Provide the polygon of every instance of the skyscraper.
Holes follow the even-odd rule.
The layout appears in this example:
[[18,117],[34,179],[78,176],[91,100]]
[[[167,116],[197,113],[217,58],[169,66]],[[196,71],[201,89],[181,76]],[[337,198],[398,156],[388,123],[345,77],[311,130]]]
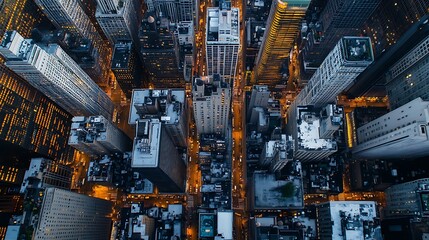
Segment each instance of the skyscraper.
[[427,206],[426,201],[429,195],[429,178],[424,178],[413,181],[394,185],[390,187],[385,190],[386,200],[386,206],[384,210],[384,215],[386,218],[405,217],[413,216],[422,217],[427,217],[429,213],[429,206]]
[[103,240],[108,239],[110,235],[111,221],[109,217],[112,211],[112,202],[68,191],[55,188],[47,188],[44,193],[42,205],[37,226],[34,235],[34,239],[62,239],[66,240],[85,239]]
[[116,80],[120,87],[129,100],[132,94],[132,90],[136,88],[140,88],[144,87],[143,78],[141,69],[142,65],[139,57],[136,52],[135,45],[130,41],[120,41],[114,45],[113,57],[112,58],[111,68],[116,78]]
[[366,239],[366,235],[369,237],[373,235],[374,231],[368,231],[370,223],[377,217],[376,202],[370,201],[331,201],[318,205],[316,208],[317,222],[317,234],[319,239],[333,240],[340,239]]
[[418,98],[364,125],[357,130],[357,141],[358,145],[352,149],[353,155],[362,158],[409,158],[425,156],[429,156],[429,139],[428,134],[429,112],[429,102]]
[[392,66],[389,70],[386,77],[387,81],[386,87],[391,109],[395,109],[420,96],[425,101],[429,100],[429,78],[427,77],[429,73],[429,36],[428,36]]
[[115,44],[120,40],[132,40],[136,45],[138,41],[139,16],[137,15],[140,14],[140,1],[136,0],[127,0],[123,1],[113,0],[97,0],[97,6],[95,16],[98,22],[104,33],[111,43],[111,44]]
[[72,115],[95,115],[100,114],[108,119],[112,119],[113,109],[113,104],[109,98],[77,64],[56,44],[52,44],[47,47],[34,44],[31,39],[24,39],[17,31],[8,31],[5,35],[0,47],[0,54],[7,59],[6,66],[25,79],[34,87],[43,93]]
[[122,153],[131,149],[131,141],[124,133],[113,124],[102,116],[93,116],[86,118],[82,116],[77,116],[72,118],[72,126],[69,141],[69,145],[89,155],[103,155],[113,153]]
[[178,16],[179,18],[179,22],[188,21],[194,22],[194,9],[196,5],[195,4],[194,0],[178,0],[178,8],[179,12]]
[[154,184],[155,184],[160,192],[171,193],[183,192],[185,188],[185,180],[186,170],[185,165],[172,141],[166,131],[162,127],[162,123],[157,119],[144,119],[138,121],[136,125],[136,135],[134,141],[131,166],[134,170],[142,174]]
[[140,50],[144,66],[149,76],[149,82],[156,88],[184,88],[184,77],[179,65],[179,50],[178,41],[170,25],[170,21],[165,17],[158,17],[152,12],[147,12],[144,16],[139,34],[141,50]]
[[268,90],[268,86],[264,85],[254,85],[252,89],[249,106],[247,111],[248,115],[249,116],[250,116],[254,107],[261,107],[266,108],[268,105],[268,101],[270,97],[270,91]]
[[335,103],[337,95],[347,88],[355,79],[363,71],[371,64],[374,59],[370,39],[366,37],[343,37],[329,54],[309,81],[306,87],[298,95],[294,103],[295,106],[306,105],[312,105],[316,107],[321,107],[329,103]]
[[187,109],[187,103],[184,90],[136,89],[132,91],[133,93],[129,118],[129,125],[135,125],[138,120],[156,118],[162,122],[162,126],[167,132],[176,147],[187,147],[188,123],[187,118],[188,114]]
[[224,82],[219,74],[214,74],[216,75],[200,78],[196,78],[192,88],[193,98],[193,105],[195,122],[198,134],[203,134],[214,133],[224,135],[226,134],[228,124],[231,98],[231,89],[228,83]]
[[307,40],[303,49],[304,67],[316,68],[319,67],[329,53],[342,36],[352,36],[360,34],[359,28],[363,26],[365,22],[375,10],[382,0],[362,0],[358,1],[350,0],[337,0],[335,1],[328,1],[322,12],[318,21],[314,24],[310,24],[310,26],[316,26],[309,29],[308,33],[305,36]]
[[77,41],[87,41],[86,45],[90,45],[93,50],[92,55],[94,62],[91,64],[83,63],[82,68],[96,81],[101,85],[107,85],[107,81],[109,78],[109,63],[111,52],[99,34],[88,16],[82,7],[80,1],[76,0],[66,0],[62,1],[48,0],[36,0],[35,2],[50,20],[56,28],[70,32]]
[[310,0],[302,0],[294,1],[280,0],[272,2],[270,13],[267,22],[267,28],[264,34],[263,40],[256,59],[254,71],[252,78],[252,83],[262,84],[270,86],[272,88],[279,84],[285,85],[286,78],[282,81],[283,72],[281,72],[282,64],[289,57],[290,49],[292,48],[299,31],[300,25],[310,3]]
[[231,10],[222,10],[218,8],[213,8],[211,7],[207,9],[206,42],[206,50],[207,76],[211,76],[215,74],[220,74],[226,82],[231,84],[235,76],[237,67],[238,55],[240,48],[240,28],[239,21],[240,23],[239,8],[231,8]]
[[57,162],[44,158],[32,158],[30,164],[29,169],[25,173],[24,180],[21,186],[20,193],[25,193],[27,188],[42,189],[49,187],[55,187],[68,190],[70,189],[71,185],[72,170],[71,167],[63,165]]

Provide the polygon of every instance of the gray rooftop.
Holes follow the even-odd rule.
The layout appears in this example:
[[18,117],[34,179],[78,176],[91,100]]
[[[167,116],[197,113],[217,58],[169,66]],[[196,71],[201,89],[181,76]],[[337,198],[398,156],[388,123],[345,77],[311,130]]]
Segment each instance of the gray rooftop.
[[159,152],[161,133],[161,123],[156,119],[152,119],[149,121],[145,121],[137,123],[137,132],[144,132],[144,136],[137,136],[134,140],[132,156],[132,161],[131,166],[134,168],[155,168],[158,166],[159,158]]
[[[289,176],[289,180],[276,180],[275,175],[266,173],[254,173],[254,209],[292,209],[303,208],[303,198],[302,181],[300,177]],[[293,194],[289,197],[282,194],[282,187],[292,184],[294,188]]]
[[112,70],[119,69],[128,69],[129,67],[130,58],[131,54],[132,44],[131,42],[123,42],[115,44],[114,49],[111,66]]
[[153,89],[155,90],[147,89],[134,89],[132,96],[130,113],[129,118],[129,125],[135,125],[137,120],[141,119],[138,113],[138,108],[137,110],[136,105],[142,105],[147,104],[147,99],[153,99],[158,98],[163,101],[166,100],[166,104],[164,112],[161,112],[161,121],[167,124],[171,124],[176,123],[179,119],[181,114],[182,108],[185,102],[185,91],[183,90]]

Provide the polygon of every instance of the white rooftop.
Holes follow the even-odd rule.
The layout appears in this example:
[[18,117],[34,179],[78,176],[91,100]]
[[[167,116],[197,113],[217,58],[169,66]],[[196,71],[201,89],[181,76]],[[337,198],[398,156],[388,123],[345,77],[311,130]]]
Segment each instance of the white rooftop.
[[[165,89],[160,90],[158,89],[151,90],[149,89],[134,89],[132,95],[129,118],[128,123],[132,125],[136,124],[136,121],[140,119],[139,115],[137,114],[137,110],[135,104],[145,104],[145,97],[167,97],[169,90]],[[167,104],[165,115],[161,117],[164,123],[175,123],[179,119],[181,112],[174,108],[174,102]],[[171,90],[171,95],[174,96],[175,100],[180,103],[184,104],[185,100],[185,90]]]
[[207,42],[219,42],[228,43],[239,44],[239,9],[237,8],[231,8],[231,10],[224,10],[226,9],[221,10],[217,7],[210,7],[206,10],[208,11],[207,18],[207,35],[213,36],[214,38],[207,37]]
[[[344,212],[346,216],[351,216],[352,218],[359,215],[359,221],[351,225],[354,226],[350,228],[345,231],[346,235],[345,238],[349,240],[359,240],[364,239],[363,221],[372,221],[376,216],[376,203],[373,201],[330,201],[330,208],[332,223],[333,221],[332,230],[333,236],[342,236],[342,229],[340,211]],[[350,224],[353,222],[349,222]]]
[[[149,135],[151,135],[147,138],[135,138],[134,140],[132,156],[132,164],[131,164],[133,168],[154,168],[158,166],[159,155],[159,151],[161,134],[161,123],[157,119],[153,119],[149,122],[148,120]],[[139,125],[139,127],[145,127],[140,125]]]
[[298,142],[299,148],[304,149],[312,150],[325,149],[327,150],[332,149],[336,149],[336,145],[335,141],[328,139],[323,139],[319,138],[319,134],[320,120],[314,113],[308,112],[298,111],[300,114],[301,123],[297,125],[298,129]]

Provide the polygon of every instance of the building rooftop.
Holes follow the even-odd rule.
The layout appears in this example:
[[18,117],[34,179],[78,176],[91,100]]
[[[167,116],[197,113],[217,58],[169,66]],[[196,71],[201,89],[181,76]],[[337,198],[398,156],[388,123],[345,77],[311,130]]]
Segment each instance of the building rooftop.
[[[179,121],[182,113],[183,107],[185,103],[185,94],[184,90],[179,90],[157,89],[152,90],[150,89],[134,89],[132,94],[131,107],[128,124],[132,125],[136,124],[136,121],[142,118],[144,114],[155,116],[153,115],[161,116],[160,120],[164,123],[169,124],[173,124]],[[154,110],[150,113],[147,106],[149,106]]]
[[375,59],[374,58],[371,45],[371,41],[369,37],[343,37],[341,40],[344,47],[343,57],[348,61],[357,62],[371,62]]
[[131,166],[134,168],[154,168],[158,166],[161,135],[161,124],[158,119],[151,119],[149,120],[145,120],[139,121],[136,127],[136,136],[134,140],[132,156],[132,162]]
[[211,7],[206,10],[208,11],[207,16],[207,42],[214,42],[234,44],[239,44],[240,33],[239,28],[239,8],[231,8],[231,10],[221,10],[216,7]]
[[332,236],[342,236],[346,239],[367,239],[364,236],[364,221],[368,222],[373,220],[376,216],[376,202],[370,201],[329,201],[332,224]]
[[276,180],[275,174],[261,173],[254,173],[254,209],[296,209],[303,208],[303,198],[302,181],[301,177],[290,176],[287,180]]
[[111,68],[113,70],[128,69],[129,67],[130,59],[132,48],[132,43],[130,42],[121,42],[114,45],[114,50],[112,59]]
[[0,52],[5,58],[10,59],[18,58],[23,60],[27,60],[30,58],[34,44],[33,40],[31,39],[25,39],[16,31],[7,31],[4,35],[4,36],[0,45]]
[[321,139],[319,135],[320,121],[319,117],[316,116],[316,113],[309,111],[305,108],[298,107],[298,115],[297,133],[298,131],[297,137],[298,149],[313,150],[337,150],[337,145],[335,141],[330,139]]

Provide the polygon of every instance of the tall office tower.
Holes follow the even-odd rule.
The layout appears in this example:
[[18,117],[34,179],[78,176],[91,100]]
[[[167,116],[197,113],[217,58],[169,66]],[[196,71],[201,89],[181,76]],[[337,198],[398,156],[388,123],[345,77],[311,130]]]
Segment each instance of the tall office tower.
[[429,206],[427,206],[426,202],[429,195],[429,178],[424,178],[413,181],[394,185],[390,187],[385,190],[386,202],[386,206],[384,209],[384,217],[388,218],[416,216],[417,217],[427,217],[429,213]]
[[368,231],[370,223],[374,221],[377,216],[376,202],[372,201],[330,201],[316,206],[317,224],[316,223],[317,229],[318,239],[330,240],[343,239],[365,239],[373,238],[374,231]]
[[6,66],[29,82],[34,87],[43,93],[61,107],[73,115],[89,115],[100,114],[104,116],[108,119],[112,119],[113,109],[113,104],[109,98],[92,80],[58,45],[54,44],[47,46],[40,46],[36,44],[30,39],[24,39],[17,31],[8,31],[5,35],[0,47],[0,54],[7,59]]
[[300,29],[299,28],[305,14],[310,3],[310,0],[303,0],[293,1],[282,0],[278,1],[273,1],[267,23],[267,28],[264,34],[263,40],[255,62],[254,72],[252,78],[252,83],[262,84],[270,86],[271,89],[277,85],[286,85],[287,79],[283,79],[282,66],[283,62],[287,60],[291,49]]
[[418,22],[423,16],[427,15],[429,7],[429,2],[424,0],[408,1],[396,1],[382,0],[381,2],[371,16],[366,22],[363,27],[363,32],[367,34],[371,39],[374,45],[374,54],[376,57],[394,45],[404,34],[408,30],[412,24]]
[[429,74],[429,35],[427,37],[393,65],[389,70],[386,77],[387,81],[386,88],[391,109],[395,109],[418,97],[419,97],[426,101],[429,100],[429,78],[427,77]]
[[47,188],[44,193],[43,200],[36,229],[32,239],[62,239],[66,240],[79,239],[87,239],[102,240],[109,239],[110,235],[111,221],[109,217],[112,211],[112,203],[109,201],[88,196],[56,188]]
[[[391,42],[392,46],[384,53],[378,56],[377,61],[365,71],[357,77],[353,84],[345,93],[346,95],[351,97],[370,96],[385,96],[386,94],[385,90],[386,74],[387,70],[390,68],[406,54],[410,51],[429,35],[429,14],[422,16],[419,21],[415,22],[406,18],[407,23],[406,26],[407,31],[398,39],[395,34],[395,39]],[[389,4],[394,4],[393,2],[389,2]],[[377,45],[381,45],[379,41]],[[387,19],[388,23],[391,20]],[[388,26],[382,25],[387,28]],[[375,39],[376,35],[373,36]]]
[[314,27],[310,28],[306,37],[307,40],[303,49],[304,67],[315,69],[319,67],[329,53],[341,38],[343,36],[352,36],[360,34],[360,29],[378,6],[382,0],[363,0],[359,1],[349,0],[338,0],[334,1],[328,1],[318,20],[315,24],[308,24]]
[[136,135],[133,147],[131,167],[136,171],[141,173],[149,180],[156,185],[159,191],[169,193],[182,192],[184,191],[186,170],[185,165],[171,139],[162,127],[162,123],[157,119],[145,119],[137,121],[136,130]]
[[295,141],[295,147],[294,154],[295,158],[304,162],[315,161],[320,161],[338,151],[337,142],[330,137],[326,139],[322,138],[320,130],[323,119],[314,112],[312,108],[307,106],[299,106],[296,111],[297,112],[295,126],[293,133],[293,137]]
[[150,83],[156,88],[184,88],[184,80],[182,71],[180,70],[179,61],[179,52],[178,41],[172,29],[170,29],[170,21],[164,17],[156,17],[153,12],[147,12],[144,16],[139,34],[140,42],[140,51],[145,68],[148,73]]
[[213,133],[225,135],[227,129],[229,117],[231,94],[231,89],[229,84],[222,80],[221,76],[218,74],[215,75],[201,78],[196,78],[194,83],[192,92],[193,94],[193,102],[194,116],[198,134],[204,134]]
[[39,189],[43,188],[54,187],[69,190],[71,186],[72,169],[68,166],[63,165],[57,162],[44,158],[32,158],[30,164],[29,169],[25,173],[24,180],[21,186],[20,193],[25,193],[27,188]]
[[157,118],[162,122],[162,126],[167,132],[176,147],[187,147],[187,141],[188,123],[187,118],[188,114],[187,109],[187,103],[184,90],[165,90],[135,89],[133,93],[128,124],[133,125],[140,119],[146,119]]
[[112,153],[122,153],[131,149],[131,140],[119,129],[108,120],[102,116],[93,116],[86,118],[82,116],[77,117],[73,117],[71,131],[69,141],[69,145],[77,149],[90,155],[104,155]]
[[211,8],[207,8],[206,43],[206,52],[207,76],[211,76],[215,74],[220,74],[228,84],[232,84],[232,80],[235,78],[238,58],[238,53],[240,49],[240,23],[239,8],[231,8],[231,10],[222,10],[218,8],[209,7]]
[[195,4],[194,0],[178,0],[178,9],[179,13],[178,14],[179,22],[189,21],[192,22],[194,21],[194,9],[196,5]]
[[117,82],[129,100],[131,97],[133,89],[140,88],[144,87],[144,86],[141,68],[142,64],[141,65],[140,59],[136,52],[135,48],[131,41],[122,41],[115,44],[112,59],[111,68],[116,78]]
[[366,37],[343,37],[329,54],[311,78],[306,86],[298,95],[294,103],[296,106],[305,105],[312,105],[316,107],[320,107],[330,103],[335,103],[337,95],[346,89],[356,78],[363,71],[371,64],[374,59],[370,39]]
[[429,155],[429,141],[428,136],[429,124],[429,102],[418,98],[364,125],[357,130],[357,139],[358,145],[352,149],[353,155],[360,158],[411,158]]
[[[93,51],[91,54],[93,58],[93,62],[89,64],[86,62],[82,62],[81,66],[99,85],[106,85],[109,78],[109,67],[111,51],[105,43],[99,34],[88,16],[85,12],[79,0],[66,0],[62,1],[44,0],[35,0],[36,3],[57,29],[62,29],[71,33],[74,38],[83,45],[91,46]],[[82,43],[86,41],[86,45]]]
[[115,0],[97,0],[97,6],[95,16],[100,26],[104,33],[111,43],[112,45],[122,40],[132,40],[136,45],[138,42],[138,35],[139,23],[140,23],[138,14],[140,14],[140,0],[127,0],[123,1]]
[[67,141],[70,130],[71,115],[56,105],[50,100],[31,86],[20,77],[8,69],[1,62],[0,67],[0,121],[2,125],[0,129],[0,139],[4,141],[34,152],[57,160],[66,161],[69,157],[68,152]]
[[259,107],[266,108],[268,105],[268,101],[270,97],[270,92],[267,85],[254,85],[252,89],[249,106],[247,111],[249,116],[250,116],[251,113],[253,108],[255,107]]
[[148,12],[152,12],[156,14],[157,15],[155,16],[168,18],[172,23],[178,23],[179,21],[178,3],[180,3],[176,0],[147,0],[146,3],[148,11]]

